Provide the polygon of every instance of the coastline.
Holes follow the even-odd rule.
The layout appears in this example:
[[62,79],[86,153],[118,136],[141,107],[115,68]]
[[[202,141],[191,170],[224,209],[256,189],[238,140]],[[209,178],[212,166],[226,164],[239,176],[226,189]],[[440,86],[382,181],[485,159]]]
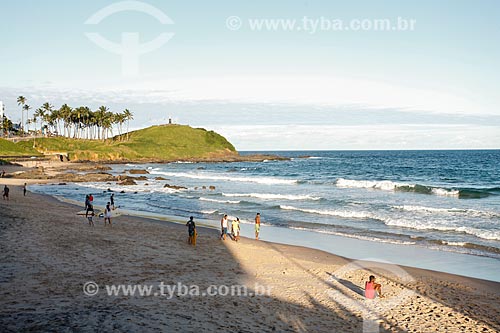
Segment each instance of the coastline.
[[[339,291],[353,299],[369,272],[375,271],[391,301],[406,289],[416,293],[396,306],[383,310],[380,316],[381,331],[419,331],[422,327],[439,328],[443,331],[464,330],[482,332],[494,332],[500,329],[497,321],[500,306],[499,283],[410,267],[398,266],[412,276],[413,281],[402,281],[391,273],[392,265],[384,270],[382,266],[340,273],[354,261],[337,255],[305,247],[280,244],[243,238],[239,243],[218,241],[217,230],[199,227],[200,236],[196,250],[185,243],[185,227],[179,224],[126,215],[116,217],[113,228],[104,229],[100,219],[94,230],[87,226],[84,218],[75,218],[76,207],[46,195],[30,193],[27,198],[20,197],[21,189],[16,186],[11,188],[12,202],[2,202],[2,213],[8,222],[3,227],[2,247],[9,252],[3,261],[2,311],[1,318],[2,326],[15,330],[34,327],[59,330],[76,325],[75,321],[93,315],[88,310],[89,302],[95,303],[92,309],[105,307],[110,314],[121,314],[139,321],[135,325],[123,318],[112,324],[103,319],[94,319],[91,323],[111,329],[117,325],[123,330],[142,328],[164,327],[203,331],[213,329],[234,330],[228,322],[238,319],[237,329],[252,331],[266,330],[315,331],[330,331],[335,328],[340,331],[353,332],[359,331],[362,324],[362,314],[357,307],[339,304],[339,295],[330,295],[329,290]],[[97,299],[82,295],[81,286],[87,279],[102,283],[118,283],[156,281],[166,278],[172,282],[179,281],[230,283],[237,281],[250,285],[256,282],[272,286],[273,293],[268,297],[186,299],[182,297],[167,304],[168,312],[159,314],[155,307],[164,306],[166,301],[154,297],[109,299],[103,296]],[[28,286],[28,290],[42,290],[47,300],[38,302],[39,294],[9,292],[9,288],[18,283]],[[61,307],[69,296],[76,297],[76,307],[83,307],[72,314]],[[128,310],[138,306],[152,317],[138,316]],[[54,311],[65,316],[66,321],[51,323]],[[19,322],[28,314],[35,317],[34,322]],[[188,319],[179,315],[182,311],[192,313],[193,308],[197,310]],[[214,319],[220,315],[225,318],[222,323]],[[52,295],[58,301],[50,307]],[[12,183],[22,184],[24,180],[16,179]],[[48,276],[40,279],[41,270]],[[263,320],[270,312],[272,319]],[[25,306],[29,311],[19,311]],[[245,309],[253,309],[249,315]],[[204,320],[210,324],[203,327]]]

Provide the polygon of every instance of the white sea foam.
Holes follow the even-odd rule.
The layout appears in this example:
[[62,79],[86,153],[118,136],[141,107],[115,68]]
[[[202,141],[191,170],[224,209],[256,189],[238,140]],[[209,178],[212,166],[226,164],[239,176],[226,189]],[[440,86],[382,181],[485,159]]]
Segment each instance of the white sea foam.
[[262,193],[222,193],[223,196],[230,197],[249,197],[267,200],[281,199],[286,200],[319,200],[322,198],[309,195],[288,195],[282,194]]
[[213,214],[217,212],[219,210],[201,210],[201,213],[206,214]]
[[297,230],[308,231],[326,234],[344,237],[352,238],[362,240],[379,242],[384,243],[396,244],[401,245],[413,245],[417,243],[413,241],[409,241],[393,240],[380,238],[376,237],[372,237],[359,235],[349,234],[332,231],[324,230],[312,229],[301,227],[290,227],[290,229]]
[[365,219],[369,218],[374,219],[379,219],[371,213],[367,212],[357,211],[335,210],[323,210],[309,209],[299,208],[292,206],[280,205],[280,208],[284,210],[298,211],[312,214],[325,215],[341,217],[346,218],[354,218]]
[[420,220],[408,219],[401,219],[385,218],[383,220],[385,224],[391,226],[395,226],[414,229],[421,230],[432,230],[454,232],[459,232],[464,233],[475,236],[479,238],[491,240],[500,240],[500,230],[488,230],[480,229],[468,226],[458,226],[454,225],[452,221],[442,221],[436,222],[436,220],[428,220],[424,222]]
[[164,175],[170,177],[174,177],[196,179],[207,180],[224,181],[247,182],[257,183],[261,184],[270,185],[286,185],[297,184],[297,180],[276,178],[268,177],[233,177],[200,173],[173,172],[155,171],[150,174],[157,174]]
[[400,210],[415,212],[420,212],[437,214],[454,215],[465,215],[471,217],[488,217],[486,218],[500,217],[500,214],[498,213],[487,211],[481,211],[473,209],[446,208],[438,208],[421,206],[409,205],[402,205],[398,206],[392,206],[392,208]]
[[354,188],[368,188],[377,189],[390,191],[394,191],[397,187],[402,186],[411,186],[410,184],[398,183],[390,181],[378,181],[358,180],[354,180],[339,178],[335,183],[337,187]]
[[432,188],[432,193],[439,196],[460,197],[459,196],[460,193],[459,190],[450,190],[439,188]]
[[199,200],[208,202],[212,202],[228,204],[236,204],[240,203],[240,201],[230,200],[221,200],[209,198],[200,197]]

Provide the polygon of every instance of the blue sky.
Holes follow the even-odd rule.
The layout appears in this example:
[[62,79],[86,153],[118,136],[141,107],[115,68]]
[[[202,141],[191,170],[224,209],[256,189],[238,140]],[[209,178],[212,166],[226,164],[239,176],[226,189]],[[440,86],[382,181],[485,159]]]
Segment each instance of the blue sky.
[[[112,14],[96,25],[84,24],[95,12],[118,1],[19,0],[1,2],[0,41],[0,98],[6,105],[8,116],[16,120],[21,117],[14,97],[24,94],[33,107],[48,101],[57,106],[63,103],[96,107],[104,103],[116,111],[128,108],[135,112],[134,128],[163,123],[170,115],[178,122],[214,129],[225,135],[241,150],[294,149],[383,149],[500,148],[500,102],[498,72],[500,65],[500,1],[273,1],[144,1],[169,16],[173,23],[164,25],[145,13],[130,11]],[[348,21],[355,19],[412,19],[416,22],[414,31],[257,31],[250,29],[249,19],[286,19],[299,21],[304,18]],[[138,32],[141,42],[148,42],[164,32],[175,34],[166,44],[139,57],[139,71],[132,77],[123,77],[120,56],[100,48],[86,37],[87,32],[96,32],[110,41],[119,42],[123,32]],[[226,28],[226,18],[238,15],[243,26],[235,31]]]

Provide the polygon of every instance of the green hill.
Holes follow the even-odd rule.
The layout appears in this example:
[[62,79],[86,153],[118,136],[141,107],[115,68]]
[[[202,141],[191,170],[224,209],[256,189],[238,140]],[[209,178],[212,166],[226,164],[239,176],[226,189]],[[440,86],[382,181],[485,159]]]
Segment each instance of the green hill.
[[32,156],[37,156],[41,154],[39,152],[32,148],[33,142],[29,140],[29,144],[23,143],[25,144],[17,144],[10,141],[4,139],[0,139],[0,157],[19,157],[23,156],[27,157]]
[[[199,160],[212,160],[237,157],[238,154],[232,144],[219,134],[213,132],[181,125],[162,125],[131,132],[127,141],[124,135],[107,140],[84,140],[59,137],[51,138],[41,138],[36,140],[36,149],[41,153],[47,154],[60,153],[68,153],[70,160],[75,161],[150,161]],[[34,143],[30,142],[20,142],[14,145],[19,149],[27,149]]]

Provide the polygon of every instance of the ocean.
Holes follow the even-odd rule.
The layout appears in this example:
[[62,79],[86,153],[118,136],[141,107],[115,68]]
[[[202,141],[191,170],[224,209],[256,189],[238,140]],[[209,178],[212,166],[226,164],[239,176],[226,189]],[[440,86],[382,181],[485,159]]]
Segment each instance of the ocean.
[[[290,230],[304,230],[325,235],[333,235],[379,243],[420,246],[441,251],[448,251],[500,259],[500,150],[466,150],[460,151],[308,151],[264,152],[290,158],[286,161],[222,163],[187,163],[111,165],[113,174],[120,174],[129,169],[146,169],[148,179],[131,186],[121,186],[114,183],[70,183],[66,185],[30,186],[31,190],[78,201],[83,205],[85,194],[92,193],[96,204],[104,206],[113,190],[117,206],[142,213],[198,218],[217,221],[224,214],[240,218],[244,224],[251,224],[256,213],[261,212],[263,224]],[[186,187],[182,189],[164,188],[165,183]],[[167,180],[155,180],[158,176]]]

